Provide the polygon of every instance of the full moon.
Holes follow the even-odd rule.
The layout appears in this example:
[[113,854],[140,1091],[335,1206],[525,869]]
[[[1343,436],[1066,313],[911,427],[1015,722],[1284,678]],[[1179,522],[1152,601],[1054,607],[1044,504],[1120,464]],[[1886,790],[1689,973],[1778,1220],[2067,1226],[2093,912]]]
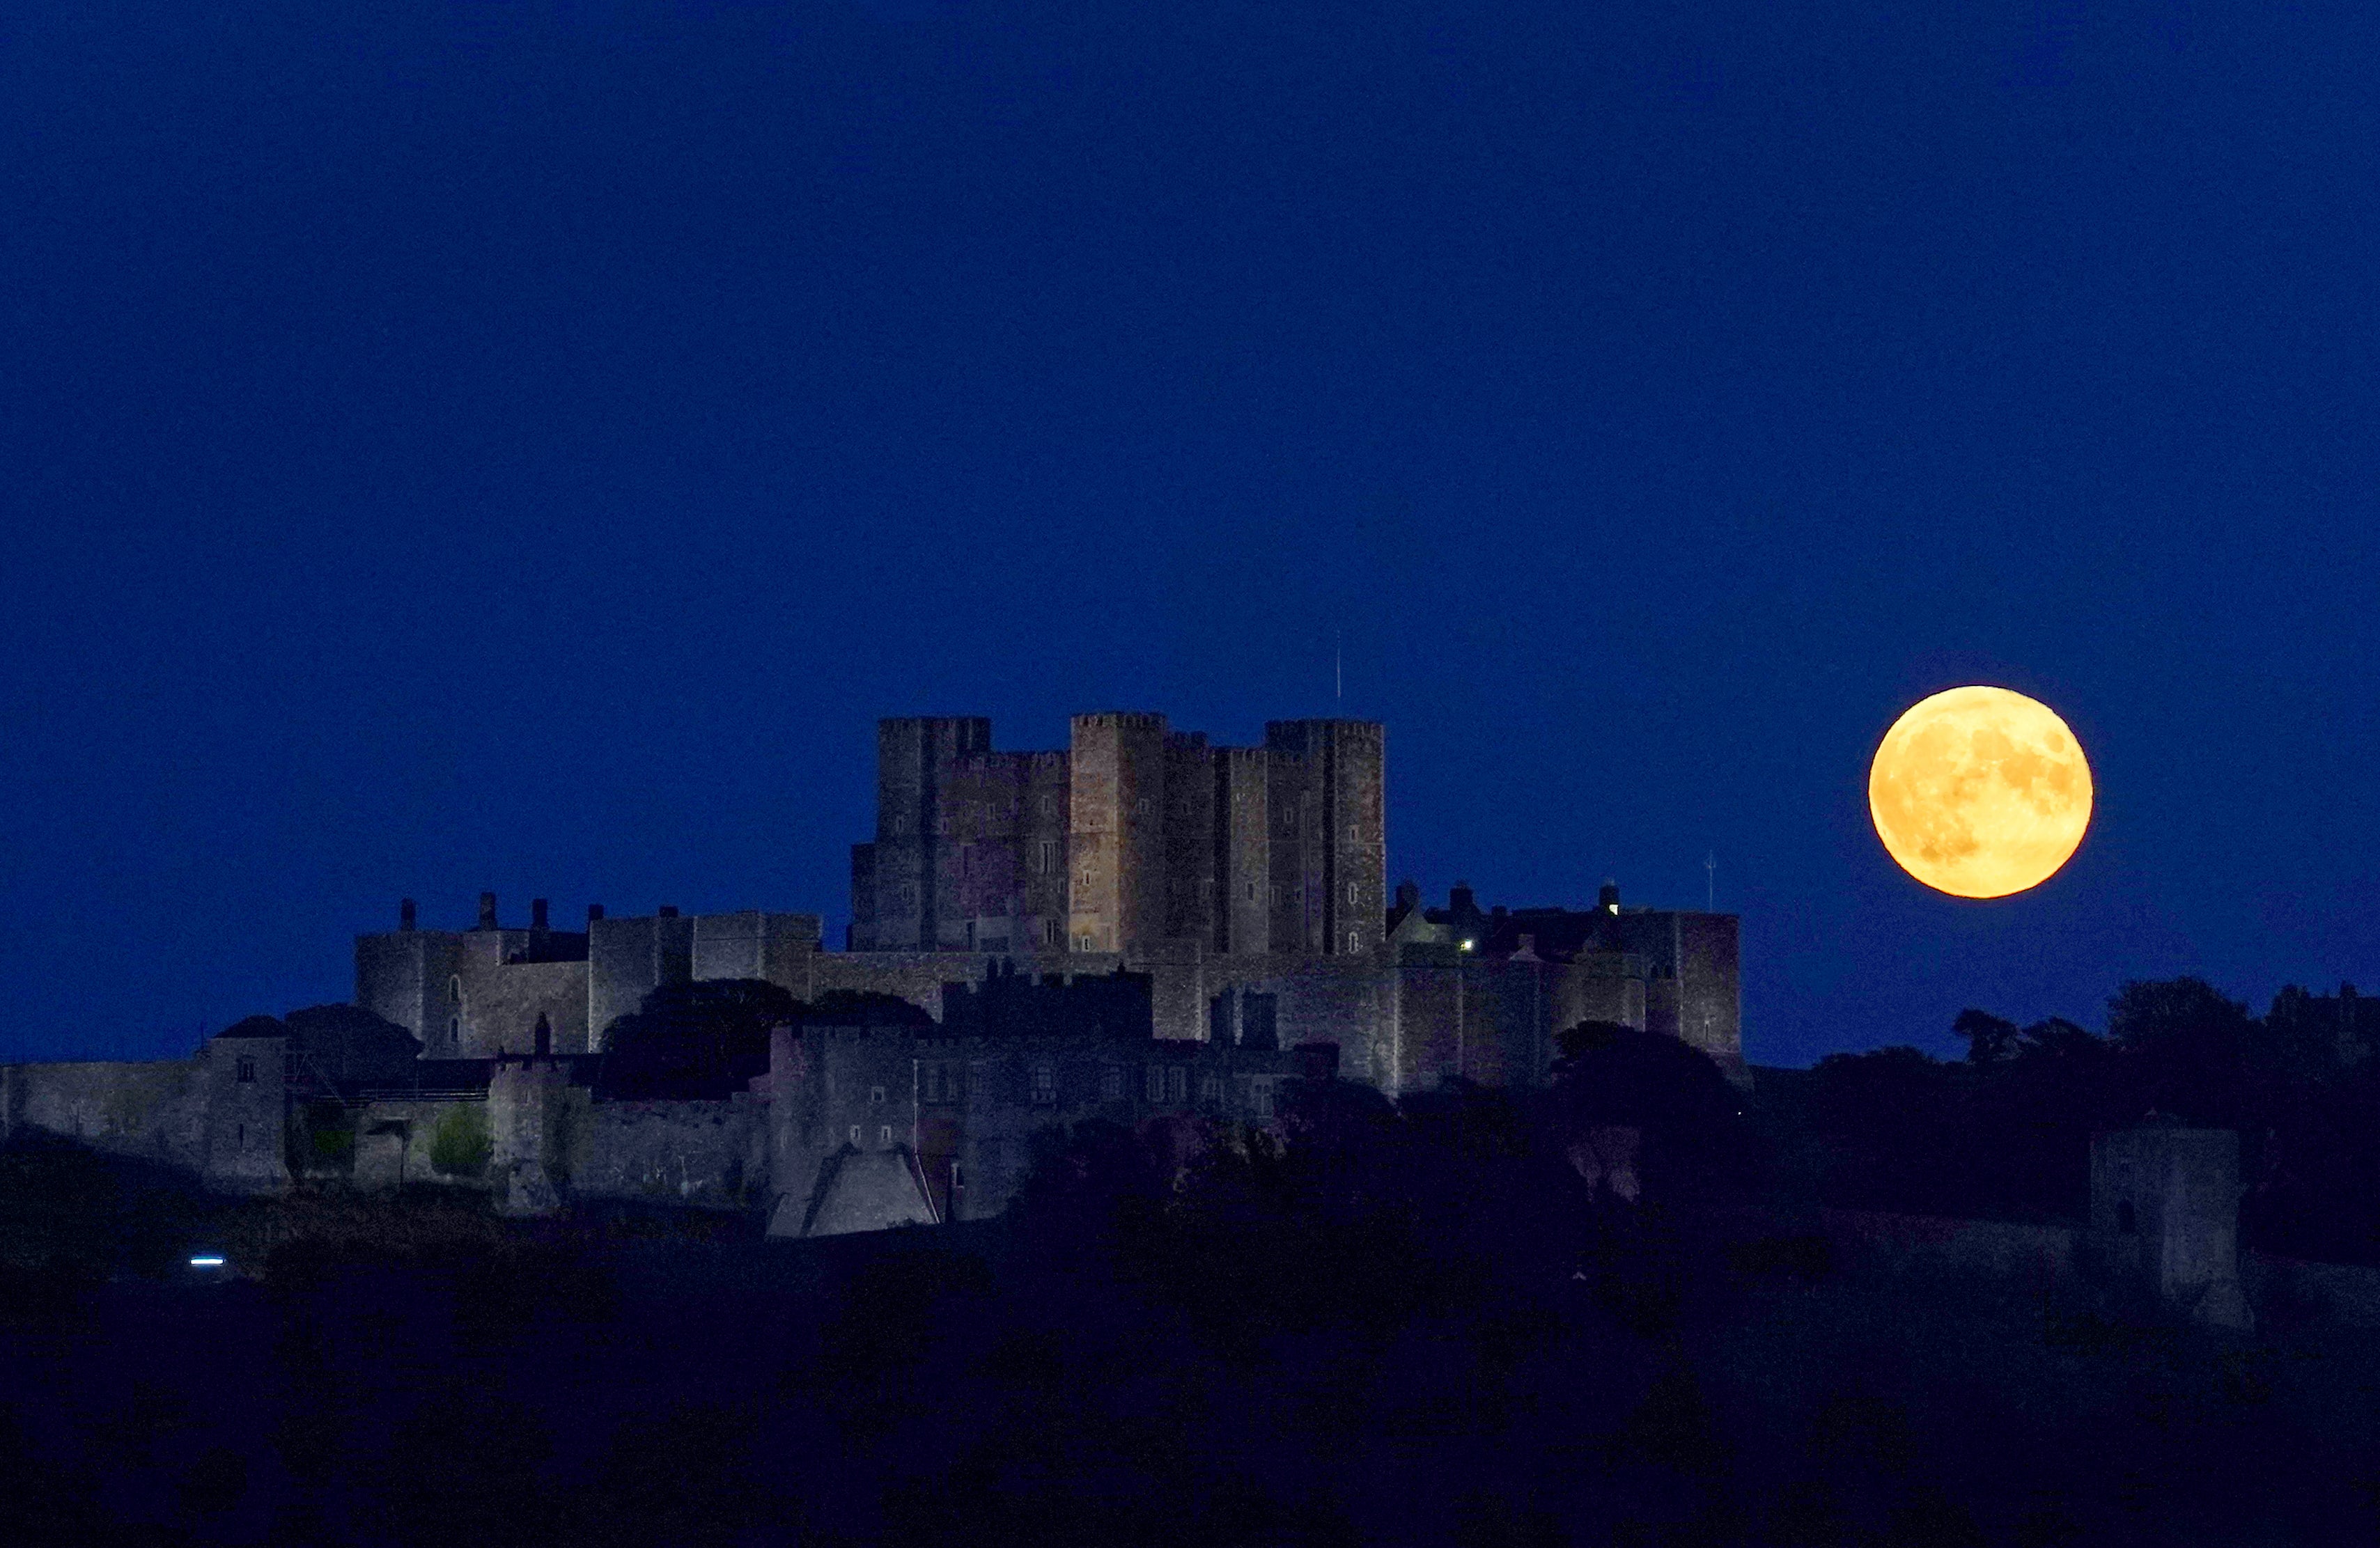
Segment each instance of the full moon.
[[1875,827],[1886,849],[1912,877],[1941,892],[1970,898],[1998,898],[2034,887],[2057,872],[2077,849],[2089,822],[2094,799],[2091,772],[2076,739],[2059,717],[2041,703],[2010,690],[1968,685],[1928,696],[1904,712],[1882,739],[1870,769],[1869,800]]

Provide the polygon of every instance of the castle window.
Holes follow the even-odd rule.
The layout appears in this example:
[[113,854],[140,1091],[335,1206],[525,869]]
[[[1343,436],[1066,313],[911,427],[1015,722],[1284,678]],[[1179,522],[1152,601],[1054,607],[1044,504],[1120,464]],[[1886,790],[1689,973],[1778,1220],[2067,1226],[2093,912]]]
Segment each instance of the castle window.
[[1187,1071],[1184,1068],[1177,1066],[1171,1068],[1168,1073],[1169,1101],[1177,1105],[1185,1104],[1187,1099]]
[[880,1143],[888,1145],[892,1142],[892,1129],[889,1126],[881,1126],[880,1130]]
[[1053,918],[1044,920],[1044,941],[1046,945],[1056,946],[1062,944],[1062,927],[1059,921]]
[[850,1143],[855,1146],[860,1145],[861,1140],[861,1127],[856,1124],[849,1127],[848,1132]]
[[449,1030],[449,1044],[451,1047],[459,1044],[459,1017],[450,1018]]
[[885,1086],[876,1085],[870,1088],[870,1106],[880,1106],[884,1103],[886,1095]]
[[1149,1065],[1145,1070],[1145,1099],[1151,1104],[1162,1103],[1164,1097],[1164,1071],[1162,1066]]
[[459,976],[452,976],[449,982],[449,997],[450,1004],[459,1006],[462,997],[461,986]]
[[1358,954],[1361,950],[1361,936],[1358,930],[1350,930],[1347,934],[1347,951],[1351,954]]
[[1121,1100],[1123,1094],[1123,1072],[1121,1067],[1111,1065],[1103,1069],[1101,1088],[1102,1099],[1108,1101]]
[[236,1148],[245,1149],[245,1124],[237,1125],[236,1143]]
[[1251,1082],[1252,1104],[1258,1118],[1269,1119],[1273,1116],[1273,1092],[1272,1082],[1268,1078],[1257,1078]]
[[1134,810],[1135,816],[1138,818],[1145,818],[1149,815],[1150,804],[1148,798],[1144,796],[1135,800]]
[[1282,907],[1284,897],[1284,889],[1277,885],[1269,889],[1269,903],[1271,908],[1277,910]]
[[1200,1087],[1200,1099],[1202,1104],[1210,1107],[1220,1106],[1223,1097],[1223,1083],[1220,1073],[1208,1072],[1202,1077]]
[[1033,1067],[1031,1081],[1032,1101],[1037,1104],[1046,1105],[1054,1103],[1056,1099],[1054,1067],[1047,1064],[1039,1064]]
[[236,1080],[241,1082],[254,1082],[257,1078],[255,1059],[249,1058],[241,1058],[237,1060]]
[[1257,900],[1257,885],[1252,881],[1245,883],[1245,901],[1252,903]]
[[1346,901],[1351,906],[1356,904],[1358,901],[1358,885],[1351,880],[1345,887]]
[[1046,817],[1054,816],[1056,811],[1056,804],[1054,796],[1046,794],[1039,799],[1039,809],[1041,816]]

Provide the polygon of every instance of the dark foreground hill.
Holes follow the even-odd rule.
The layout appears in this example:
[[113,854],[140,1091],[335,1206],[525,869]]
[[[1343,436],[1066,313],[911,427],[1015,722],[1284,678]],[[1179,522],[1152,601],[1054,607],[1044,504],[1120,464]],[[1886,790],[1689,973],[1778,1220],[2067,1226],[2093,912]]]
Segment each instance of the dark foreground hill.
[[[2380,1524],[2374,1340],[2348,1331],[2235,1339],[2131,1324],[1974,1286],[1853,1283],[1790,1242],[1728,1241],[1692,1198],[1636,1209],[1564,1191],[1508,1106],[1482,1096],[1393,1120],[1373,1107],[1341,1114],[1301,1167],[1278,1155],[1225,1156],[1171,1194],[1117,1134],[1084,1133],[1050,1152],[1012,1221],[803,1243],[765,1243],[734,1221],[590,1215],[524,1227],[449,1199],[141,1202],[140,1179],[119,1179],[114,1219],[149,1247],[116,1264],[67,1251],[22,1261],[64,1228],[23,1195],[78,1179],[86,1208],[107,1191],[70,1160],[18,1167],[0,1212],[18,1234],[0,1310],[0,1491],[18,1542],[1148,1543],[1999,1543],[2356,1541]],[[225,1240],[256,1276],[208,1284],[164,1249]]]

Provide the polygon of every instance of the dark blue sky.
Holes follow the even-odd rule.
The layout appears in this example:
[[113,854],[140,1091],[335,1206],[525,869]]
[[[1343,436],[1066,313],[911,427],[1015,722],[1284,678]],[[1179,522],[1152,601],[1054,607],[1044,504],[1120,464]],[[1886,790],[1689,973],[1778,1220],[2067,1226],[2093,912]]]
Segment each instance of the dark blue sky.
[[[0,1058],[176,1050],[237,1015],[346,996],[350,938],[417,895],[429,924],[466,925],[480,888],[557,907],[820,910],[838,939],[880,714],[988,713],[1001,746],[1062,745],[1070,711],[1145,707],[1238,742],[1273,717],[1330,713],[1333,638],[1344,635],[1346,711],[1390,724],[1391,872],[1515,903],[1585,902],[1608,873],[1637,901],[1699,905],[1713,851],[1719,905],[1744,914],[1746,1054],[1767,1063],[1908,1040],[1946,1052],[1960,1007],[2089,1022],[2121,978],[2196,972],[2260,1004],[2283,981],[2380,980],[2374,294],[2380,18],[2367,4],[1558,4],[462,3],[13,3],[0,11]],[[1867,827],[1866,756],[1907,703],[1973,680],[2034,693],[2068,718],[2099,776],[2096,827],[2062,875],[2020,899],[1962,903],[1902,878]]]

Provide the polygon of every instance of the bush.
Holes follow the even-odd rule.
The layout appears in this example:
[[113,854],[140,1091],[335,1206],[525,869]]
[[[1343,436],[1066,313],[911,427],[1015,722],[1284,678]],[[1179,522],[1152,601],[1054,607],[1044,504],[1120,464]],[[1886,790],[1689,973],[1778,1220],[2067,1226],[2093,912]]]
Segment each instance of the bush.
[[474,1104],[455,1106],[440,1118],[431,1136],[430,1155],[433,1169],[447,1176],[478,1177],[483,1173],[492,1153],[492,1138],[484,1108]]

